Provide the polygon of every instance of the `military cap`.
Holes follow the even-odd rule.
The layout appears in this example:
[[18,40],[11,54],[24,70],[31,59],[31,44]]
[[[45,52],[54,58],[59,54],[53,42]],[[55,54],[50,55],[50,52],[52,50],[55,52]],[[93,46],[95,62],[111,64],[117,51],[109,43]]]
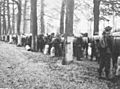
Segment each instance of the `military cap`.
[[108,32],[110,32],[112,28],[113,27],[108,26],[106,28],[105,26],[105,31]]

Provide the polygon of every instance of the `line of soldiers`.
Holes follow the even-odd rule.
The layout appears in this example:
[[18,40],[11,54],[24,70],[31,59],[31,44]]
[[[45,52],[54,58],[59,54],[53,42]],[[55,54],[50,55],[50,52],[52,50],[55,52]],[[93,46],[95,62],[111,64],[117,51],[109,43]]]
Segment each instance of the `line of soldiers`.
[[[80,61],[81,61],[84,55],[83,53],[85,50],[86,59],[88,56],[88,47],[91,46],[91,51],[92,51],[91,55],[91,59],[90,59],[92,62],[94,55],[96,58],[96,59],[98,62],[100,66],[98,70],[99,76],[100,79],[102,76],[102,72],[105,67],[105,74],[107,79],[109,79],[110,69],[110,63],[112,47],[111,46],[112,44],[110,40],[111,38],[109,37],[110,33],[110,32],[112,28],[108,26],[109,27],[106,27],[104,32],[103,33],[103,37],[100,39],[93,40],[92,38],[92,40],[87,37],[88,36],[84,37],[83,36],[75,37],[73,44],[73,56],[75,56],[79,62]],[[54,33],[53,33],[49,35],[46,35],[46,36],[42,34],[38,35],[37,40],[38,51],[42,52],[42,53],[51,55],[52,56],[57,56],[59,57],[65,55],[63,54],[64,48],[64,44],[65,38],[64,40],[64,35],[61,35],[57,34],[56,37]],[[24,36],[23,34],[21,41],[22,41],[22,46],[27,46],[25,45],[29,46],[29,50],[31,47],[32,35],[28,36]],[[17,36],[13,36],[13,42],[16,43],[17,43]],[[90,43],[91,43],[91,45],[87,45]],[[53,53],[55,54],[50,54]],[[47,50],[44,50],[45,49]]]
[[[46,35],[41,34],[37,36],[37,51],[39,51],[46,54],[50,54],[51,49],[53,46],[54,49],[53,50],[55,51],[53,56],[62,56],[62,52],[64,39],[62,38],[64,38],[63,35],[61,35],[57,34],[56,37],[54,33],[49,34],[51,35],[46,34]],[[32,51],[31,48],[32,38],[32,34],[25,34],[27,35],[22,34],[21,37],[21,44],[19,45],[17,45],[18,43],[18,36],[17,35],[13,35],[12,38],[13,42],[12,40],[12,43],[15,44],[18,46],[22,46],[26,48],[26,50],[31,51]],[[7,36],[3,36],[3,39],[1,40],[9,42],[10,38],[9,39],[9,35]],[[45,50],[43,49],[47,49],[44,47],[46,47],[49,46],[46,53],[45,51],[44,53]],[[7,41],[6,38],[5,37],[7,37]]]
[[117,65],[115,64],[117,61],[116,62],[117,58],[114,60],[114,56],[113,52],[114,53],[112,49],[113,49],[113,45],[111,35],[110,37],[111,31],[112,28],[109,26],[107,26],[103,32],[102,37],[98,39],[89,39],[88,37],[88,41],[83,40],[83,37],[82,36],[77,38],[74,43],[73,45],[74,45],[73,49],[74,48],[73,52],[74,50],[74,56],[75,56],[78,58],[76,59],[80,61],[83,56],[83,51],[87,52],[86,53],[86,57],[88,57],[89,52],[88,54],[89,47],[91,47],[91,53],[90,57],[91,55],[90,60],[92,61],[95,56],[97,63],[98,61],[99,67],[98,71],[99,77],[99,78],[103,78],[103,72],[105,72],[105,75],[106,79],[110,80],[108,79],[110,79],[111,65],[111,60],[113,63],[113,67]]
[[[64,42],[63,35],[56,34],[56,35],[53,33],[52,32],[49,36],[48,34],[46,35],[41,34],[37,36],[37,51],[40,52],[45,53],[43,54],[48,54],[54,56],[59,56],[57,57],[62,56],[62,51]],[[22,35],[21,42],[22,44],[20,45],[26,47],[26,50],[31,51],[33,51],[31,49],[32,35],[26,35],[28,36]],[[13,37],[13,43],[17,44],[17,39],[18,41],[17,36],[13,36],[12,39]],[[53,53],[55,54],[50,54]],[[52,52],[51,50],[52,48]]]

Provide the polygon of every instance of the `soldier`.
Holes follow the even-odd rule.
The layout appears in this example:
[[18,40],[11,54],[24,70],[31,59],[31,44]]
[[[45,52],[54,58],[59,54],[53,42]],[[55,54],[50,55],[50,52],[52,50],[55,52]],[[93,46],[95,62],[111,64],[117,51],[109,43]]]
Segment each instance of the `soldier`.
[[83,55],[82,53],[82,49],[83,45],[82,35],[81,35],[77,38],[76,43],[76,49],[77,47],[76,52],[76,56],[78,61],[82,61],[82,59],[81,59]]
[[95,41],[94,39],[91,43],[91,45],[92,51],[91,49],[92,54],[91,52],[91,57],[90,61],[93,61],[93,57],[96,56],[96,52],[95,54],[96,50],[96,47],[95,49],[96,43],[95,45]]
[[45,35],[41,34],[39,35],[38,36],[37,41],[38,39],[37,44],[38,47],[37,48],[39,49],[37,50],[43,53],[44,45],[44,41],[43,36]]
[[88,56],[88,44],[89,42],[88,33],[85,33],[83,39],[83,48],[85,51],[85,55],[87,59]]
[[99,52],[100,48],[100,46],[99,42],[100,44],[99,39],[97,39],[96,42],[96,47],[95,45],[96,53],[96,60],[98,63],[99,65],[100,61],[100,50]]
[[109,38],[110,32],[112,28],[108,26],[108,27],[105,28],[105,30],[102,35],[103,35],[103,36],[100,42],[100,66],[98,70],[99,74],[99,78],[103,77],[102,76],[101,77],[103,69],[105,68],[105,71],[106,79],[109,79],[110,67],[111,51],[111,46]]
[[76,52],[77,48],[76,41],[77,41],[77,37],[74,37],[73,42],[73,56],[76,57],[77,51]]

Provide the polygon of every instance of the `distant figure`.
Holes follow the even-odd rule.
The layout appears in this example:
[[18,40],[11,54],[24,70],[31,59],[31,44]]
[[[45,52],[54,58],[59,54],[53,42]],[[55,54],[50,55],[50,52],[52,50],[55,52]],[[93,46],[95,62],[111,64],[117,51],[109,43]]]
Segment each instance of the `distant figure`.
[[91,56],[90,61],[93,61],[93,57],[97,56],[96,55],[95,51],[96,53],[95,49],[96,51],[95,46],[95,41],[94,39],[91,43]]
[[98,63],[99,65],[100,61],[100,50],[99,52],[100,48],[100,42],[98,38],[96,41],[95,47],[96,51],[96,60]]
[[92,42],[91,49],[92,47],[91,59],[90,59],[92,62],[95,56],[95,61],[99,62],[100,55],[99,46],[100,48],[99,39],[94,39]]
[[77,37],[75,37],[73,41],[73,56],[76,57],[77,55],[77,47],[76,43],[77,41]]
[[85,37],[83,37],[83,50],[84,48],[86,59],[88,56],[88,44],[89,40],[88,35],[85,35]]
[[76,52],[76,56],[78,61],[79,61],[83,60],[81,58],[83,57],[82,46],[83,48],[83,43],[82,36],[81,36],[77,38],[76,43],[76,49],[77,47]]
[[37,50],[43,53],[44,45],[45,45],[43,37],[45,35],[41,34],[39,35],[38,36],[37,41],[38,39],[37,44],[38,47],[37,48],[39,49]]

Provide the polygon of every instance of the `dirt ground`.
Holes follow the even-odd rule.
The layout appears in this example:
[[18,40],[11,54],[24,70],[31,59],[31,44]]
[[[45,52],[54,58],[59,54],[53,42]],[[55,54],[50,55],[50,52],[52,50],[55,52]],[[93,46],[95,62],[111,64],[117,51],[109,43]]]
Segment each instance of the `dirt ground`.
[[45,55],[39,52],[34,52],[26,51],[24,47],[17,47],[13,44],[9,44],[4,42],[0,42],[0,89],[2,88],[5,89],[120,89],[120,79],[114,80],[114,82],[109,81],[100,79],[98,79],[98,75],[97,71],[98,65],[96,62],[91,62],[88,60],[78,61],[74,60],[74,62],[68,65],[61,65],[62,58],[52,58],[48,55]]

